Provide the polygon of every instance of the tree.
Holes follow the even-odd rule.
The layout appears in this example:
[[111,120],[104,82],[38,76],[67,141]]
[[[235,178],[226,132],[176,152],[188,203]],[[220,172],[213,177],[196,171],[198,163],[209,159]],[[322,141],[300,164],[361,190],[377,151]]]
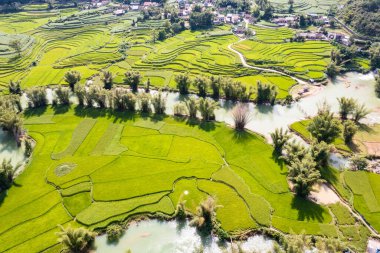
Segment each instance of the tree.
[[9,44],[9,45],[18,55],[19,57],[21,54],[22,46],[21,41],[17,39],[18,40],[12,40]]
[[316,168],[316,164],[314,160],[309,153],[302,160],[298,160],[292,161],[289,167],[289,172],[288,176],[289,180],[293,183],[296,194],[303,197],[307,196],[310,192],[314,184],[321,182],[323,182],[320,172]]
[[47,95],[45,87],[33,87],[35,88],[28,89],[26,92],[26,96],[28,100],[28,106],[31,108],[36,108],[44,106],[46,106],[48,102],[47,99]]
[[348,120],[343,123],[343,134],[345,141],[347,144],[352,143],[353,138],[356,133],[358,129],[358,128],[353,121],[349,120]]
[[213,15],[210,11],[206,11],[202,12],[193,11],[190,15],[189,22],[191,30],[204,29],[206,29],[212,27],[213,23]]
[[138,95],[139,101],[139,106],[142,113],[149,113],[151,109],[150,107],[150,103],[151,97],[149,93],[141,93]]
[[299,24],[301,28],[306,27],[306,20],[304,15],[300,15]]
[[222,84],[223,84],[222,88],[224,93],[227,100],[231,100],[236,101],[236,100],[243,101],[248,101],[251,96],[253,93],[252,87],[248,90],[247,91],[247,86],[238,81],[234,81],[231,79],[224,79]]
[[16,94],[19,95],[21,94],[21,90],[20,81],[17,81],[15,82],[11,80],[8,87],[9,88],[9,92],[12,94]]
[[372,44],[369,50],[370,56],[371,66],[374,68],[380,68],[380,43],[378,42]]
[[328,165],[328,161],[330,156],[330,151],[331,147],[326,142],[322,141],[320,142],[313,142],[310,147],[310,153],[316,163],[316,164],[318,168],[322,168]]
[[174,105],[173,110],[173,114],[176,116],[183,116],[187,115],[187,109],[185,103],[181,102],[178,102]]
[[380,73],[378,73],[375,77],[375,92],[378,98],[380,98]]
[[108,226],[107,225],[106,232],[107,236],[107,240],[111,242],[117,242],[122,235],[123,233],[123,229],[120,225],[116,224],[112,224]]
[[274,105],[277,95],[278,94],[276,86],[273,85],[263,84],[259,81],[257,83],[257,95],[256,100],[257,104],[263,104],[268,103],[272,105]]
[[153,95],[151,100],[154,110],[156,114],[163,114],[165,113],[166,105],[166,98],[164,98],[163,94],[160,90],[159,92]]
[[81,75],[79,71],[73,70],[69,70],[71,71],[66,72],[64,76],[64,80],[68,83],[72,91],[74,91],[75,84],[77,84],[81,79]]
[[187,74],[182,74],[175,76],[175,81],[177,85],[177,89],[178,89],[180,94],[183,95],[185,95],[189,93],[189,88],[191,83],[189,78]]
[[210,86],[213,92],[212,97],[215,99],[219,99],[220,95],[220,91],[223,85],[223,78],[219,76],[218,77],[214,76],[211,76],[210,79]]
[[86,229],[82,227],[78,228],[72,228],[69,226],[65,229],[63,226],[59,225],[61,232],[57,232],[58,240],[64,247],[64,251],[66,252],[75,253],[83,253],[88,252],[88,251],[91,247],[96,235],[97,234],[93,232]]
[[356,101],[352,98],[351,98],[342,97],[337,99],[339,104],[339,113],[342,120],[346,120],[349,114],[350,115],[355,109],[356,105]]
[[114,79],[112,72],[108,71],[104,71],[101,73],[103,73],[101,81],[102,80],[104,84],[104,89],[110,90],[111,88],[112,90],[113,82],[113,77]]
[[206,97],[207,93],[207,91],[209,84],[209,79],[203,76],[197,76],[194,81],[193,84],[198,90],[198,95],[201,97]]
[[207,121],[213,119],[214,119],[215,115],[214,114],[214,109],[215,111],[218,107],[219,109],[219,102],[217,102],[209,98],[200,98],[198,101],[198,108],[201,114],[203,120]]
[[70,99],[69,101],[70,95],[70,89],[67,87],[65,87],[59,86],[55,91],[57,98],[58,102],[62,105],[69,105],[70,103]]
[[332,113],[328,110],[323,109],[319,111],[317,116],[313,118],[311,122],[308,126],[307,128],[311,135],[319,141],[325,141],[326,143],[330,143],[337,137],[338,137],[341,132],[340,123],[338,120],[333,117],[333,113]]
[[368,164],[368,162],[366,158],[356,155],[352,157],[350,161],[351,161],[351,169],[356,170],[365,170],[367,168]]
[[197,118],[196,117],[198,106],[198,102],[196,98],[195,97],[191,97],[185,101],[185,104],[189,114],[189,118],[193,119]]
[[21,165],[17,165],[15,168],[11,163],[11,159],[7,160],[4,159],[1,164],[0,167],[0,192],[4,191],[8,189],[12,186],[15,172]]
[[151,86],[150,78],[148,78],[146,84],[145,92],[148,93],[150,90],[150,84]]
[[361,119],[365,118],[370,112],[366,107],[364,104],[358,105],[360,104],[356,103],[355,108],[353,112],[352,118],[354,121],[354,122],[358,124],[359,123]]
[[158,33],[158,40],[160,41],[164,41],[166,38],[166,34],[165,30],[160,30]]
[[216,210],[218,207],[215,201],[212,197],[208,197],[208,198],[201,202],[199,206],[197,208],[197,212],[190,224],[197,227],[197,229],[205,233],[210,234],[213,228],[213,226],[215,222]]
[[138,71],[127,71],[125,74],[125,83],[130,86],[133,92],[137,92],[138,90],[138,86],[142,77]]
[[336,63],[337,62],[331,61],[327,67],[326,70],[327,77],[328,75],[330,78],[334,78],[335,77],[340,73],[341,69]]
[[245,126],[248,124],[251,118],[251,117],[248,106],[248,105],[243,104],[239,103],[233,108],[232,113],[232,117],[234,121],[235,130],[240,131],[244,131]]
[[282,150],[287,141],[290,139],[290,135],[288,131],[281,128],[277,128],[276,130],[275,128],[275,132],[271,133],[271,137],[274,147],[274,151],[277,155],[281,155],[282,154]]

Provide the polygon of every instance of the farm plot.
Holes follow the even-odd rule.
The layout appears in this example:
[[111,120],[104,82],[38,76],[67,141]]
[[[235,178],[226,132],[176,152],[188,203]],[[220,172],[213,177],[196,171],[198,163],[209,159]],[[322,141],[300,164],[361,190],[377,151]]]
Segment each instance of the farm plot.
[[333,47],[328,42],[320,41],[292,42],[287,42],[285,41],[293,36],[289,29],[286,28],[272,29],[255,28],[253,29],[257,30],[257,34],[252,40],[245,40],[235,44],[234,48],[242,53],[246,58],[248,63],[257,66],[278,69],[306,80],[310,79],[321,80],[325,79],[325,76],[324,72],[330,60],[330,52]]
[[[113,222],[126,220],[138,214],[154,214],[161,213],[173,215],[176,204],[185,191],[186,206],[190,212],[194,212],[198,203],[208,195],[213,196],[222,207],[217,210],[217,217],[224,229],[232,234],[245,229],[254,229],[260,226],[272,226],[287,233],[304,231],[308,234],[336,237],[340,236],[327,207],[321,206],[304,199],[297,198],[289,190],[286,178],[287,169],[276,162],[272,156],[273,149],[258,135],[251,133],[238,134],[223,124],[213,122],[188,124],[170,117],[160,119],[123,113],[108,113],[93,109],[77,108],[71,109],[64,114],[55,114],[54,109],[48,108],[42,116],[50,119],[45,123],[35,124],[35,116],[27,117],[27,130],[37,143],[31,163],[25,171],[16,181],[18,187],[11,187],[0,208],[0,225],[0,251],[19,252],[29,246],[29,252],[36,252],[57,245],[55,234],[57,224],[89,227],[93,229],[102,228]],[[33,234],[28,237],[20,236],[32,230]]]
[[[336,7],[339,2],[340,1],[334,0],[323,0],[325,1],[317,0],[302,0],[300,1],[294,2],[293,7],[293,11],[297,13],[310,13],[327,14],[331,7]],[[276,12],[281,13],[288,13],[289,11],[289,2],[285,0],[270,0],[274,7]]]

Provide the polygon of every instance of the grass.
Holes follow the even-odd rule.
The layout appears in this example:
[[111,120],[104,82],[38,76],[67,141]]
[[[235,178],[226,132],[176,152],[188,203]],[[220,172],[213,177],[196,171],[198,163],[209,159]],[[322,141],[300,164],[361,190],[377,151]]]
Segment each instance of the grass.
[[[159,119],[141,118],[137,115],[103,112],[90,109],[69,109],[65,114],[54,114],[53,108],[47,108],[42,115],[52,115],[45,124],[28,124],[28,131],[37,142],[32,161],[26,170],[16,180],[16,185],[10,189],[0,208],[0,238],[3,251],[8,247],[12,253],[29,245],[32,252],[56,246],[55,225],[70,222],[76,226],[83,225],[92,228],[103,228],[112,222],[125,220],[141,214],[155,214],[160,213],[172,215],[181,195],[185,201],[187,210],[194,213],[198,204],[208,195],[213,196],[221,207],[217,210],[217,218],[225,229],[233,234],[243,230],[256,228],[260,226],[272,226],[287,233],[299,232],[305,229],[308,234],[321,235],[332,237],[338,236],[339,227],[334,224],[328,208],[294,196],[289,190],[286,178],[287,168],[272,157],[273,150],[262,137],[252,133],[237,133],[223,124],[213,122],[201,124],[196,123],[188,124],[170,117]],[[75,145],[75,152],[69,152],[58,161],[50,156],[58,145],[62,150]],[[62,164],[77,164],[76,168],[60,176],[55,174],[55,168]],[[38,226],[37,230],[25,238],[18,236],[28,232],[32,226]],[[36,116],[27,116],[27,120],[33,123]],[[82,136],[75,138],[78,144],[72,145],[73,136]],[[80,115],[90,115],[97,120]],[[111,155],[113,148],[119,150]],[[124,151],[120,153],[120,146]]]

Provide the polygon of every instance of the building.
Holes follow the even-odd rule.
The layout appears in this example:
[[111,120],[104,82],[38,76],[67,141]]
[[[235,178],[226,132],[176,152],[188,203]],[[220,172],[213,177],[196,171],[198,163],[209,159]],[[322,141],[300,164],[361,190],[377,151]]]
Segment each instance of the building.
[[121,9],[118,9],[114,11],[113,14],[117,16],[121,16],[125,14],[125,10]]

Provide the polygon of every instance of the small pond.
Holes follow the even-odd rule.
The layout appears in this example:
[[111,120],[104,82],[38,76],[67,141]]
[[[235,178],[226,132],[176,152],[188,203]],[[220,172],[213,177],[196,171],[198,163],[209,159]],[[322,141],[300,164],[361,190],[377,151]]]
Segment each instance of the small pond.
[[[107,235],[98,236],[95,241],[96,253],[125,253],[129,249],[133,253],[190,253],[203,247],[205,253],[214,253],[231,252],[231,246],[228,242],[225,246],[219,246],[217,238],[205,237],[201,237],[197,232],[195,228],[185,224],[181,225],[175,221],[167,221],[147,220],[131,224],[117,244],[111,244],[107,242]],[[247,241],[241,242],[241,248],[247,252],[273,252],[274,241],[266,238],[263,236],[257,235],[249,238]]]

